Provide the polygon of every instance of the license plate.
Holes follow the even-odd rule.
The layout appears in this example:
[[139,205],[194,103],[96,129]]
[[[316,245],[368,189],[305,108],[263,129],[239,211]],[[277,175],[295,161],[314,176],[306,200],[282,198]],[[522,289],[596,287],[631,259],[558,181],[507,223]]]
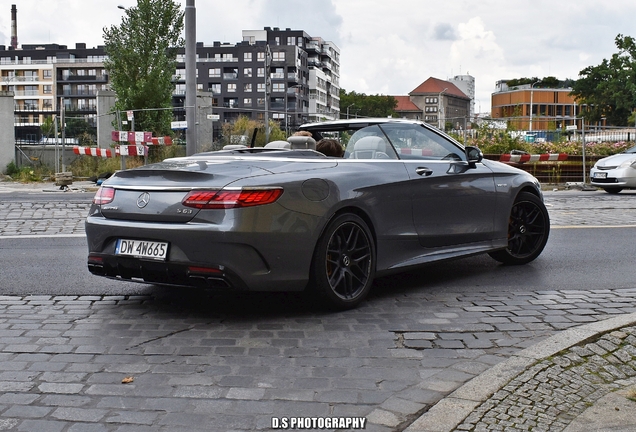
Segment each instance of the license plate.
[[164,242],[145,241],[141,240],[118,239],[116,245],[115,254],[118,255],[132,256],[140,258],[146,258],[160,260],[165,260],[167,255],[168,243]]
[[607,178],[607,173],[603,172],[595,172],[594,174],[594,178],[605,179]]

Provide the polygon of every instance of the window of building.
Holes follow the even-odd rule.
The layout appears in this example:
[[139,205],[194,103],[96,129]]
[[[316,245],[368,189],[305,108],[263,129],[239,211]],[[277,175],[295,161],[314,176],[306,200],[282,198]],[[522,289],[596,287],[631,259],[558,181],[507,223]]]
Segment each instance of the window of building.
[[244,106],[252,106],[252,98],[244,98],[243,103]]
[[49,110],[53,108],[52,101],[51,99],[44,99],[43,102],[43,109],[49,109]]
[[285,61],[285,51],[276,51],[272,53],[272,57],[273,61]]
[[278,37],[275,37],[274,44],[276,45],[280,45],[280,37],[276,36]]
[[265,75],[265,68],[257,68],[257,77],[264,77]]
[[[220,77],[221,75],[221,69],[219,68],[209,68],[209,77]],[[186,74],[182,75],[185,76],[185,75]]]
[[52,70],[46,69],[44,70],[43,71],[43,77],[46,78],[51,78],[52,76]]
[[209,83],[208,86],[208,91],[213,93],[216,94],[220,94],[221,92],[221,84],[219,83]]
[[265,100],[264,98],[257,98],[257,106],[261,107],[264,106]]
[[237,86],[235,83],[231,83],[227,85],[227,91],[230,92],[236,92]]
[[252,60],[252,52],[246,52],[245,51],[243,60],[246,62],[251,62]]
[[197,83],[197,91],[203,91],[203,84],[201,83]]
[[287,45],[295,45],[296,43],[296,37],[292,37],[294,36],[290,37],[287,37]]
[[273,86],[273,91],[276,92],[283,92],[285,91],[285,87],[284,83],[274,83]]
[[251,78],[253,73],[253,69],[251,68],[244,68],[244,77]]
[[226,79],[232,80],[233,79],[238,79],[238,68],[229,67],[225,67],[224,69],[223,67],[223,78]]
[[263,83],[257,83],[257,91],[260,92],[264,92],[265,90],[265,84]]
[[265,52],[258,52],[257,55],[257,61],[264,61],[265,59]]
[[253,91],[253,87],[252,83],[244,83],[244,92],[251,92]]

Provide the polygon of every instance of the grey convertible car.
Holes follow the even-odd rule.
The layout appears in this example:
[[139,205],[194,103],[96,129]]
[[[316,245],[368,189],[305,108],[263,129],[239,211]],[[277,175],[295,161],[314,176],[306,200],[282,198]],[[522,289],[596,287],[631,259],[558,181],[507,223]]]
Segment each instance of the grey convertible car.
[[[421,122],[386,118],[346,120],[306,124],[299,129],[310,132],[313,137],[295,136],[260,147],[232,146],[228,149],[172,159],[139,168],[121,171],[105,181],[95,196],[86,221],[89,271],[96,275],[155,284],[213,287],[238,291],[284,291],[311,290],[332,307],[343,309],[357,306],[369,292],[375,277],[397,272],[435,261],[484,253],[505,264],[526,264],[540,255],[547,241],[550,227],[538,180],[523,171],[485,158],[476,147],[465,147],[435,128]],[[338,140],[344,147],[344,157],[329,157],[315,150],[316,142],[326,137]]]

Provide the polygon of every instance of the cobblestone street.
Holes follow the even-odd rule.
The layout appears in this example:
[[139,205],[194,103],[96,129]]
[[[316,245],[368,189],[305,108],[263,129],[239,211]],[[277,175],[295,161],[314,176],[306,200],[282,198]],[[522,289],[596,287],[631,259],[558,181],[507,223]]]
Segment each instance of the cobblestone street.
[[[636,312],[636,287],[608,289],[516,289],[495,293],[482,286],[451,290],[433,284],[414,289],[408,276],[379,280],[368,301],[356,310],[337,313],[320,311],[308,305],[303,296],[283,294],[224,295],[209,291],[179,291],[156,287],[150,296],[0,296],[0,430],[39,431],[190,431],[270,430],[273,417],[365,417],[368,431],[402,431],[449,394],[511,356],[570,328]],[[456,430],[497,430],[529,426],[541,430],[562,430],[571,418],[562,412],[577,413],[634,375],[635,329],[626,327],[542,361],[515,378],[459,425]],[[82,235],[86,200],[48,200],[43,204],[17,200],[0,202],[0,237],[12,239],[28,236]],[[636,206],[631,195],[575,195],[568,191],[545,193],[554,229],[571,226],[598,226],[603,211],[602,225],[636,226]],[[545,408],[556,405],[559,412]]]

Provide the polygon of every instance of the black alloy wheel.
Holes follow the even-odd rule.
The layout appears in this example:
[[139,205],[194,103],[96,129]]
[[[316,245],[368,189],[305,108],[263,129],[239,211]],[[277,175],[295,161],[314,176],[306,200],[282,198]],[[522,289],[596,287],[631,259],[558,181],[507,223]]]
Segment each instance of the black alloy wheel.
[[547,243],[550,227],[549,216],[546,208],[542,200],[534,194],[527,192],[521,192],[516,199],[512,207],[509,219],[508,234],[508,248],[489,253],[492,258],[505,264],[515,265],[528,263],[539,256]]
[[348,309],[357,306],[367,295],[373,282],[375,270],[375,248],[370,231],[366,223],[359,217],[353,214],[343,214],[336,217],[327,227],[316,248],[312,269],[313,283],[315,290],[329,306],[338,309]]

